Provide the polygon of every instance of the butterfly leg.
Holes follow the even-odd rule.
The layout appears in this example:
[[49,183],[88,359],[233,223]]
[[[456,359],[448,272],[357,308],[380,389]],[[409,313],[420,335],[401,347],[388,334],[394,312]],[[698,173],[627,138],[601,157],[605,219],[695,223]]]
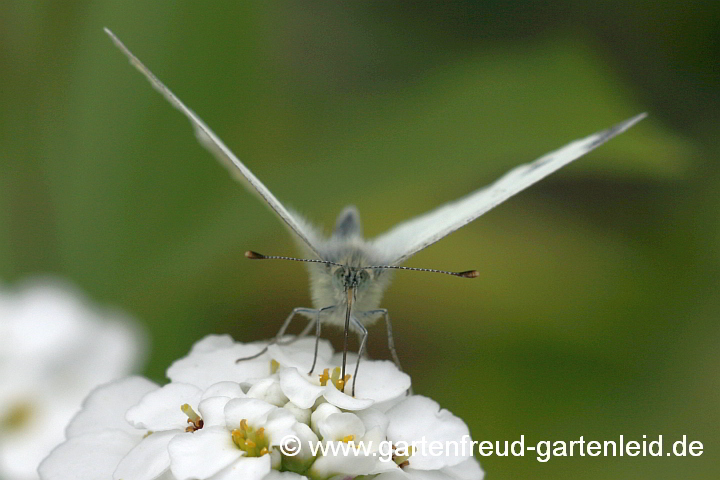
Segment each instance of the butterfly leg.
[[398,369],[402,371],[403,370],[398,356],[395,348],[392,328],[392,324],[390,320],[389,313],[387,309],[378,309],[374,310],[363,312],[362,316],[366,316],[383,315],[387,330],[388,346],[393,360]]
[[[310,370],[307,375],[312,375],[313,372],[316,365],[319,347],[319,343],[321,332],[321,314],[336,307],[334,306],[328,306],[330,307],[325,307],[318,310],[314,310],[316,316],[314,321],[316,329],[316,337],[314,355],[313,362]],[[309,329],[310,323],[306,329]]]
[[365,353],[366,343],[367,345],[368,332],[366,328],[354,315],[351,319],[355,328],[357,328],[360,333],[361,338],[356,365],[354,373],[352,391],[352,396],[356,395],[355,394],[355,383],[357,378],[360,361],[363,357]]
[[[259,352],[251,356],[240,358],[236,360],[236,364],[241,362],[254,359],[262,355],[267,352],[269,346],[276,343],[279,344],[288,344],[295,340],[283,342],[280,340],[289,326],[293,318],[298,314],[316,314],[319,310],[301,307],[295,307],[292,311],[283,324],[273,339],[268,345]],[[303,331],[306,335],[306,330],[309,331],[309,327],[307,325]],[[311,320],[309,325],[311,325],[316,320]],[[295,338],[301,338],[299,336]]]
[[315,324],[317,318],[312,318],[300,333],[296,336],[287,340],[278,340],[276,343],[279,345],[289,345],[304,337],[308,335],[312,328]]
[[283,324],[275,336],[275,339],[272,343],[279,341],[281,337],[285,334],[285,332],[289,326],[293,318],[298,314],[316,315],[319,310],[309,308],[299,307],[295,307],[292,311]]
[[[362,332],[358,331],[357,334],[358,338],[358,342],[361,343],[363,339],[364,335]],[[363,359],[367,359],[369,358],[367,350],[367,348],[366,348],[362,355]]]

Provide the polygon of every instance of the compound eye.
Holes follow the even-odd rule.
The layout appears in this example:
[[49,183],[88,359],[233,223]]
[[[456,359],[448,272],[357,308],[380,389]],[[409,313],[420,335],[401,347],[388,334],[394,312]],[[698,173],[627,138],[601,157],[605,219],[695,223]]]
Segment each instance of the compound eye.
[[361,270],[358,274],[358,283],[361,285],[366,283],[369,279],[369,273],[365,270]]
[[344,281],[345,275],[344,269],[342,268],[337,268],[334,273],[334,277],[336,281],[338,281],[341,285]]

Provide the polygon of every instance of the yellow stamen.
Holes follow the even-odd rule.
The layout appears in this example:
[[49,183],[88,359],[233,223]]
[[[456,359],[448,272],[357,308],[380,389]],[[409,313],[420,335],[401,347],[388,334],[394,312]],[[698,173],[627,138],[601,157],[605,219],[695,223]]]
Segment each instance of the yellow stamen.
[[182,413],[183,412],[193,423],[199,420],[200,420],[200,416],[195,412],[189,404],[185,404],[181,406]]
[[325,369],[321,375],[319,375],[320,381],[321,386],[326,386],[328,381],[332,382],[338,390],[343,391],[345,386],[347,385],[352,375],[346,374],[343,379],[340,377],[342,372],[340,367],[335,367],[330,374],[329,369]]
[[11,405],[4,417],[0,417],[0,430],[18,430],[29,423],[33,415],[33,405],[26,403],[17,403],[19,404]]
[[319,377],[321,386],[325,386],[327,385],[327,381],[330,379],[329,370],[327,367],[320,376],[319,374]]
[[347,443],[354,440],[354,435],[348,435],[344,437],[343,437],[342,441],[345,443]]
[[413,450],[412,446],[408,446],[408,447],[401,450],[393,446],[393,450],[394,452],[392,456],[393,461],[401,468],[405,468],[405,467],[409,466],[409,460],[413,454]]
[[186,428],[186,432],[193,432],[199,429],[202,429],[204,425],[202,418],[195,412],[189,404],[184,404],[180,407],[182,411],[188,418],[187,422],[192,424]]
[[271,373],[273,374],[277,372],[278,370],[280,365],[276,360],[272,359],[270,364],[271,366]]
[[268,439],[264,435],[265,429],[262,427],[255,430],[247,424],[247,419],[242,419],[240,423],[240,428],[234,429],[231,433],[232,440],[239,449],[245,452],[246,456],[251,457],[258,457],[270,452],[270,447]]
[[242,431],[237,429],[234,429],[231,433],[232,439],[236,446],[240,447],[245,444],[244,443],[244,436]]

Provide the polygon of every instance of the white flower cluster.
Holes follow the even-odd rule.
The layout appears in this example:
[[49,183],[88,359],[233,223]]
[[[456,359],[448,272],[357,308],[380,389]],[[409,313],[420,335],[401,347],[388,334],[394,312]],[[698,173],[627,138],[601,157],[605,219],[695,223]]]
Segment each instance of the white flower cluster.
[[[378,449],[381,445],[411,445],[413,441],[467,442],[468,425],[427,397],[407,394],[411,379],[388,361],[361,360],[354,397],[341,391],[350,378],[340,378],[340,358],[324,340],[320,344],[315,375],[306,374],[314,358],[315,338],[303,338],[287,346],[270,345],[265,353],[236,364],[236,360],[261,353],[268,343],[237,344],[228,336],[209,336],[194,345],[189,355],[173,363],[166,373],[171,382],[161,387],[142,377],[132,377],[97,388],[84,402],[83,408],[66,429],[68,440],[55,449],[38,469],[42,480],[150,480],[231,479],[254,480],[348,479],[360,476],[382,480],[481,480],[484,474],[471,451],[423,452],[416,450],[392,450],[391,458],[383,458]],[[376,449],[357,451],[338,450],[313,453],[312,445],[348,444],[352,448],[361,442]],[[283,443],[295,438],[293,445]],[[354,363],[347,371],[354,372]]]
[[64,429],[80,408],[82,401],[96,386],[126,376],[139,367],[145,353],[145,337],[134,321],[118,311],[99,309],[89,303],[80,292],[61,281],[48,278],[31,280],[15,290],[0,290],[0,406],[0,478],[7,480],[37,480],[37,466],[64,438]]

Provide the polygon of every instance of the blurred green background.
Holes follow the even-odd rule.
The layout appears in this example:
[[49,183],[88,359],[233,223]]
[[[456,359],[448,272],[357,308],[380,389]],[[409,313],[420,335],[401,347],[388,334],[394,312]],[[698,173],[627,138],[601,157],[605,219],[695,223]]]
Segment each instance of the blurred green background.
[[[413,258],[408,265],[454,270],[479,269],[482,275],[473,281],[411,273],[398,273],[382,304],[393,314],[398,350],[418,393],[429,395],[468,422],[476,440],[559,440],[664,437],[667,444],[683,436],[704,442],[706,452],[698,458],[557,458],[539,464],[533,456],[480,459],[490,479],[643,479],[716,478],[720,461],[720,215],[719,112],[720,2],[423,2],[16,2],[0,5],[0,278],[9,283],[39,272],[67,276],[98,301],[116,305],[136,315],[151,331],[153,347],[146,374],[162,381],[164,369],[206,333],[229,333],[242,342],[270,337],[293,306],[309,306],[306,272],[299,264],[250,263],[241,255],[247,248],[270,254],[294,254],[294,243],[276,218],[232,179],[196,142],[187,123],[127,62],[101,30],[107,25],[214,130],[279,198],[320,224],[331,226],[342,207],[352,202],[360,208],[368,236],[492,181],[509,168],[645,110],[651,116],[641,124]],[[387,358],[382,328],[374,327],[370,336],[373,356]]]

